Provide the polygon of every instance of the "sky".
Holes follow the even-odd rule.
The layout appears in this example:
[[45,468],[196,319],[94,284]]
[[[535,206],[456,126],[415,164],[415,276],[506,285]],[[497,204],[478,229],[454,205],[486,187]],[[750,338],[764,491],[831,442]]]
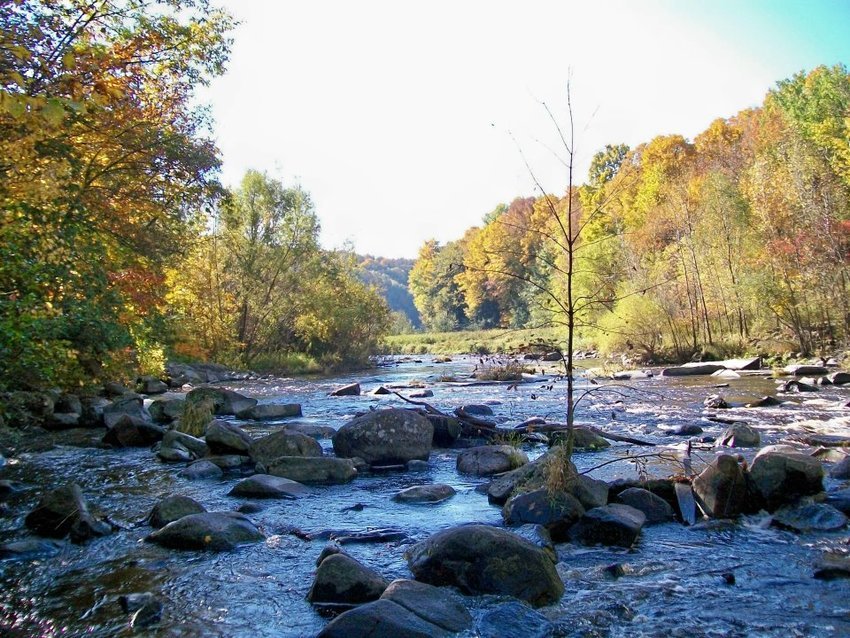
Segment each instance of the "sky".
[[688,0],[524,1],[226,0],[221,2],[239,21],[228,71],[199,95],[212,109],[215,137],[223,155],[223,183],[235,187],[247,169],[256,169],[310,192],[322,226],[321,239],[326,248],[352,247],[361,254],[414,258],[425,240],[452,241],[501,203],[536,194],[532,171],[547,192],[564,193],[567,183],[562,146],[546,106],[561,127],[568,130],[567,85],[574,113],[576,181],[582,182],[593,154],[611,142],[635,146],[658,135],[678,133],[692,139],[714,120],[760,104],[767,91],[779,80],[822,64],[850,63],[850,0]]

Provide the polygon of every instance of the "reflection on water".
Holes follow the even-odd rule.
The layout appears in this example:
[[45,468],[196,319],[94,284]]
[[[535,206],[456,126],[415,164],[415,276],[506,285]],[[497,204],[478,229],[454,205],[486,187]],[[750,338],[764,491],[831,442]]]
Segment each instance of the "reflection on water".
[[[393,527],[405,531],[406,539],[388,543],[347,545],[346,550],[388,578],[410,577],[403,555],[406,546],[442,528],[469,521],[501,524],[501,515],[476,488],[483,480],[456,474],[454,450],[434,450],[428,470],[420,473],[384,473],[362,476],[350,485],[319,488],[302,500],[262,502],[262,511],[251,515],[268,537],[266,542],[223,554],[171,551],[142,542],[149,529],[141,521],[159,498],[176,493],[192,496],[210,510],[232,510],[243,501],[226,495],[237,477],[191,483],[176,476],[182,467],[162,464],[147,450],[105,450],[92,447],[98,433],[77,432],[59,436],[60,446],[40,445],[0,471],[0,478],[22,481],[27,488],[7,501],[8,512],[0,521],[0,541],[27,537],[22,521],[42,490],[71,480],[79,482],[91,504],[123,529],[82,546],[67,545],[57,557],[0,563],[0,626],[8,636],[124,636],[135,635],[115,599],[122,593],[152,591],[166,604],[162,624],[140,634],[152,636],[312,636],[326,623],[305,600],[323,540],[304,541],[290,533],[293,527],[309,532]],[[567,586],[561,603],[543,610],[564,636],[850,636],[850,585],[844,580],[825,582],[812,579],[813,564],[824,550],[842,544],[847,534],[800,536],[766,527],[760,517],[748,517],[738,524],[711,521],[688,529],[675,523],[647,528],[632,550],[559,546],[559,570]],[[648,440],[673,453],[684,451],[683,439],[668,432],[681,425],[697,423],[703,430],[692,452],[697,469],[715,456],[710,441],[726,427],[706,417],[744,420],[759,429],[766,444],[812,429],[850,435],[847,413],[835,408],[850,397],[849,389],[826,388],[815,397],[791,395],[783,406],[755,410],[736,406],[775,392],[775,381],[760,376],[732,379],[727,388],[715,388],[711,377],[668,379],[658,377],[604,388],[580,380],[578,392],[593,391],[582,401],[578,420],[617,433]],[[394,396],[327,397],[332,388],[358,380],[366,393],[378,386],[423,380],[435,394],[427,401],[448,411],[465,403],[488,403],[506,426],[536,415],[563,421],[564,384],[554,380],[518,385],[466,386],[435,381],[440,374],[466,378],[478,360],[464,359],[435,366],[429,359],[359,375],[243,383],[227,386],[266,400],[302,403],[305,417],[287,420],[337,427],[362,410],[404,403]],[[663,477],[679,469],[674,461],[642,463],[625,458],[631,446],[616,444],[602,453],[575,455],[580,470],[623,458],[592,473],[605,480],[636,477],[638,470]],[[449,483],[458,495],[434,507],[396,503],[390,497],[401,489],[428,482]],[[720,411],[703,408],[703,399],[714,392],[722,394],[734,407]],[[496,597],[466,598],[474,616],[500,602]],[[270,432],[281,423],[245,424],[254,437]],[[544,451],[541,446],[525,446],[532,459]]]

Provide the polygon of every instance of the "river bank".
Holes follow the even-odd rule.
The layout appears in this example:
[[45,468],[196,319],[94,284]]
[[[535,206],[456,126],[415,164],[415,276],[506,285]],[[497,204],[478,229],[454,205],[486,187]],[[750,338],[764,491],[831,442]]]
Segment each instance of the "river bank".
[[[318,486],[295,500],[257,500],[228,494],[255,467],[241,464],[212,479],[191,480],[183,476],[187,463],[163,463],[150,448],[103,448],[104,429],[75,428],[60,432],[27,431],[27,442],[7,446],[0,478],[10,482],[0,529],[2,544],[34,538],[23,522],[45,492],[71,481],[78,483],[86,500],[119,528],[80,545],[61,541],[52,555],[26,556],[0,562],[2,625],[8,635],[129,635],[316,636],[329,622],[306,598],[313,584],[317,559],[330,536],[390,529],[400,533],[383,542],[343,544],[344,551],[385,579],[413,577],[404,552],[439,532],[470,521],[505,528],[502,513],[483,492],[491,478],[457,471],[463,447],[432,448],[425,466],[362,470],[350,484]],[[730,521],[710,518],[687,528],[679,522],[643,526],[637,541],[627,548],[567,542],[555,544],[557,573],[567,589],[557,602],[526,612],[523,636],[538,622],[540,635],[628,636],[686,633],[692,635],[841,635],[850,629],[846,608],[847,581],[813,578],[824,552],[841,552],[847,530],[797,532],[771,525],[772,515],[755,513]],[[818,451],[813,435],[850,439],[847,386],[819,386],[816,392],[781,391],[772,378],[744,373],[737,378],[652,376],[610,386],[619,396],[590,396],[581,406],[577,420],[605,431],[650,441],[666,454],[642,461],[631,445],[616,443],[598,452],[578,451],[573,458],[579,470],[607,482],[681,475],[681,453],[690,446],[694,472],[699,473],[724,449],[713,446],[732,421],[745,421],[759,432],[762,446],[788,442],[809,453]],[[480,359],[458,358],[443,364],[427,356],[370,372],[314,379],[236,379],[214,385],[257,398],[261,405],[300,404],[303,416],[261,420],[219,416],[257,440],[285,429],[325,429],[318,442],[327,458],[335,455],[328,435],[363,412],[408,405],[394,394],[371,394],[377,388],[395,386],[404,395],[430,390],[429,403],[449,412],[468,403],[488,405],[498,428],[506,430],[534,416],[553,423],[563,419],[564,389],[555,376],[531,377],[526,384],[479,383],[469,377]],[[158,501],[177,493],[194,499],[210,512],[243,510],[265,539],[225,553],[173,550],[143,541],[153,530],[144,520]],[[462,635],[486,634],[487,627],[508,631],[499,615],[511,598],[492,594],[461,597],[475,624]],[[133,630],[117,599],[123,594],[148,592],[163,604],[159,622]],[[419,505],[393,500],[397,493],[412,486],[448,484],[456,494],[439,503]],[[545,443],[510,441],[533,461],[547,452]],[[782,403],[765,409],[744,407],[768,394]],[[356,381],[362,394],[330,397],[331,392]],[[836,464],[837,447],[820,450],[827,472]],[[707,397],[720,393],[730,408],[706,407]],[[835,493],[845,483],[826,474],[824,488]],[[734,448],[751,462],[756,448]],[[580,393],[599,386],[581,379]]]

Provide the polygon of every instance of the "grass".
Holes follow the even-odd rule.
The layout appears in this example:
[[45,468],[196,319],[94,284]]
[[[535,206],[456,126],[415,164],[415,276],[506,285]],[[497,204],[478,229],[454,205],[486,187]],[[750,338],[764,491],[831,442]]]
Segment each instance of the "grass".
[[499,329],[462,331],[438,333],[416,333],[388,336],[385,340],[386,352],[394,354],[430,354],[441,355],[464,354],[514,354],[528,352],[543,352],[558,348],[564,348],[566,344],[565,331],[561,328],[539,328],[535,329]]
[[301,353],[285,352],[287,353],[274,353],[259,355],[251,362],[251,369],[259,373],[275,374],[280,376],[314,374],[323,372],[324,368],[317,360],[307,354]]
[[475,378],[482,381],[521,381],[523,373],[533,373],[532,369],[524,365],[518,361],[513,360],[503,363],[495,361],[485,364],[474,373]]

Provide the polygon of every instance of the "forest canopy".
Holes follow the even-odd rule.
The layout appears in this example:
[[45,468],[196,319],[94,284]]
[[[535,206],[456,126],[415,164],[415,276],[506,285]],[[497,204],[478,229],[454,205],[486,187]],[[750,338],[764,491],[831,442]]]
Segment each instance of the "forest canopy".
[[363,360],[386,325],[387,309],[372,291],[354,279],[351,259],[319,249],[318,224],[308,193],[299,187],[288,188],[263,173],[249,172],[239,189],[229,193],[218,181],[219,153],[211,137],[208,113],[197,105],[196,89],[224,71],[230,52],[232,17],[206,0],[0,0],[0,362],[0,388],[65,386],[145,372],[160,373],[166,355],[180,353],[244,365],[297,350],[331,365]]
[[434,331],[472,327],[530,327],[564,322],[551,298],[564,288],[564,249],[558,242],[551,205],[563,208],[572,194],[577,237],[575,277],[581,335],[609,351],[636,350],[648,361],[662,357],[684,359],[704,350],[743,350],[755,338],[790,340],[804,353],[825,351],[850,339],[850,76],[843,65],[819,68],[779,82],[759,107],[716,120],[691,142],[678,135],[659,136],[634,148],[611,144],[593,157],[587,181],[570,194],[520,197],[486,215],[483,226],[470,228],[462,238],[443,245],[428,240],[422,247],[410,276],[410,288],[425,327]]

